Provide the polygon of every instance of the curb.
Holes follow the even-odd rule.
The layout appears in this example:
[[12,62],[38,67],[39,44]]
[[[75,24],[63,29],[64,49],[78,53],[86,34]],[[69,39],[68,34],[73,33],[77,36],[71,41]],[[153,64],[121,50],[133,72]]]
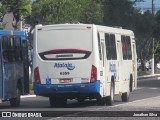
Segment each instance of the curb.
[[36,95],[24,95],[19,98],[25,98],[36,97]]

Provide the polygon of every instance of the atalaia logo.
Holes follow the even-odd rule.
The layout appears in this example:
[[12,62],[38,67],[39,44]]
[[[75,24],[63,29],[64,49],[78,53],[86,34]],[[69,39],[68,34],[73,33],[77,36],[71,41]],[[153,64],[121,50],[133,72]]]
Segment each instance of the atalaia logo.
[[69,70],[74,70],[75,68],[76,67],[71,64],[73,63],[68,63],[70,62],[66,63],[55,63],[54,68],[67,68]]

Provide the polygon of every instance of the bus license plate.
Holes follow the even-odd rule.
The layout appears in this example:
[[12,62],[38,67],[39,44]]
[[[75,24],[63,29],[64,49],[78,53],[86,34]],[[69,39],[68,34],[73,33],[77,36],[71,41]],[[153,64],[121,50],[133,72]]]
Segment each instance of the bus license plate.
[[63,83],[70,83],[71,81],[71,79],[60,79],[60,81],[58,82]]

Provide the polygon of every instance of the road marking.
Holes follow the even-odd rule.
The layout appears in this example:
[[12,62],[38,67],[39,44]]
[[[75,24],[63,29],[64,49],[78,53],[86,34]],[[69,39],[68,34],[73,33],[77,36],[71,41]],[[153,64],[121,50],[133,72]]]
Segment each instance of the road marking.
[[21,96],[21,98],[27,98],[32,97],[36,97],[36,95],[23,95],[25,96]]
[[64,117],[62,116],[63,117],[59,117],[48,119],[46,120],[54,120],[59,119]]
[[144,89],[146,87],[138,87],[136,90]]
[[160,89],[158,88],[150,88],[148,89],[155,90]]
[[154,88],[147,87],[149,88],[145,87],[140,87],[135,90],[147,89],[155,90],[160,89],[160,88],[152,87]]

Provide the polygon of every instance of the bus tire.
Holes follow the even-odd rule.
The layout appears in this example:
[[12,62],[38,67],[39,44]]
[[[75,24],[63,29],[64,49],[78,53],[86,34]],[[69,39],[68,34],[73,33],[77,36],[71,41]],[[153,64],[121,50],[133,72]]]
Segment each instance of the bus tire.
[[67,99],[65,98],[59,98],[53,97],[49,97],[50,106],[53,107],[62,107],[66,106],[67,102]]
[[10,101],[10,105],[13,107],[18,107],[20,104],[20,90],[21,89],[17,88],[16,93],[16,98],[12,98],[8,101]]
[[86,100],[82,98],[78,98],[77,101],[80,103],[85,101]]
[[112,106],[114,103],[114,82],[112,80],[110,90],[110,96],[107,96],[105,99],[106,105],[108,105]]
[[124,92],[126,93],[122,93],[121,99],[122,97],[122,102],[128,102],[129,101],[130,93],[131,92]]
[[134,91],[133,90],[133,79],[132,75],[130,75],[129,88],[130,92]]
[[100,97],[98,98],[97,99],[97,104],[101,106],[101,105],[104,106],[105,104],[105,98]]

